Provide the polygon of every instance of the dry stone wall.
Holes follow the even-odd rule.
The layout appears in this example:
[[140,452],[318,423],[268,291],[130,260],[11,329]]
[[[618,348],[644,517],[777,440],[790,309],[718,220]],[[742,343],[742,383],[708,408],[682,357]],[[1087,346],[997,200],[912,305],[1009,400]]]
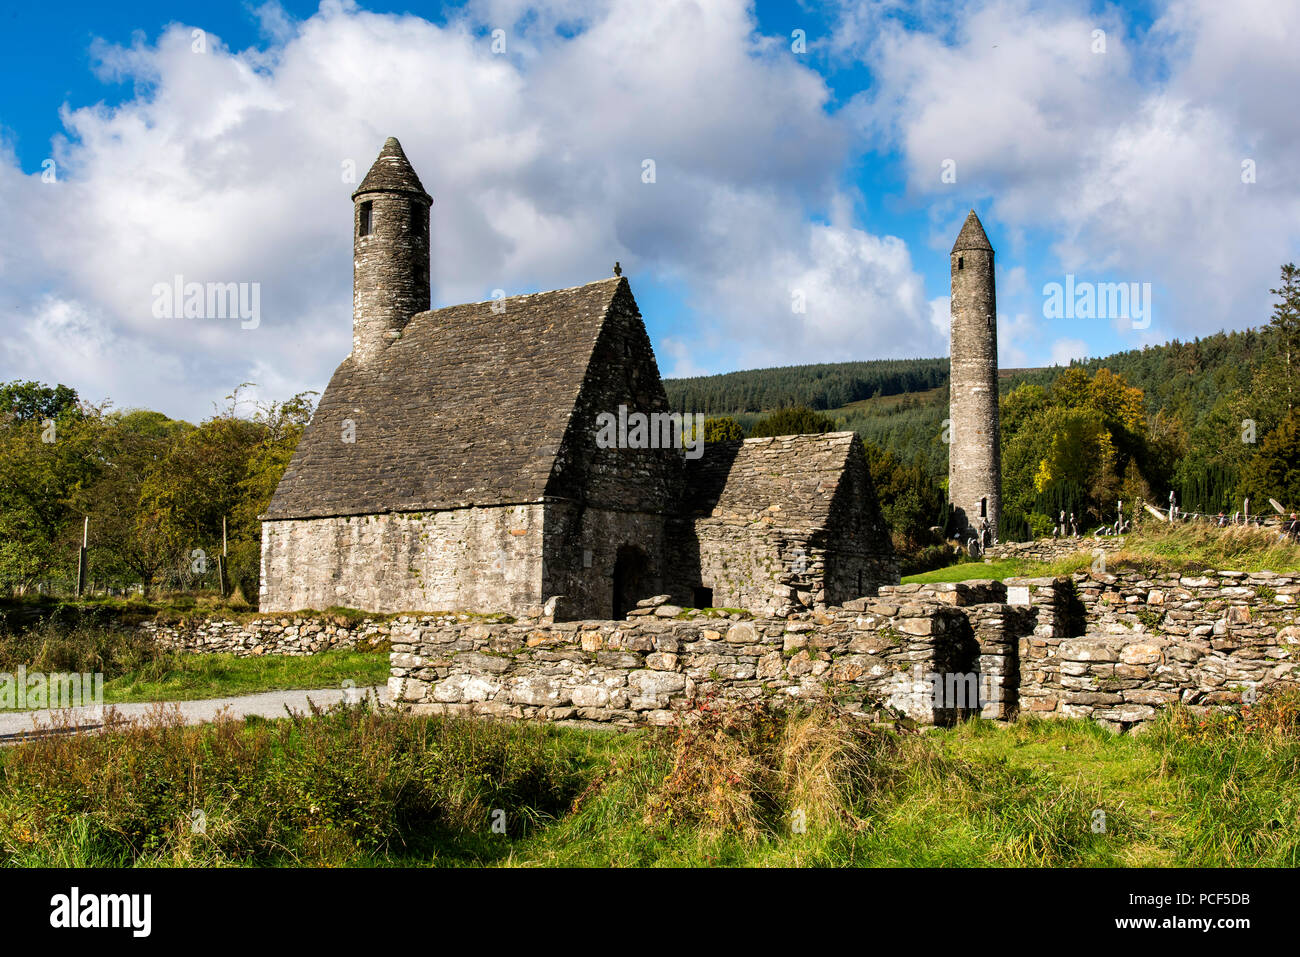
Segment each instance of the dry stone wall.
[[1132,572],[1117,576],[1075,576],[1075,584],[1087,625],[1084,633],[1055,638],[1029,648],[1021,696],[1030,711],[1067,717],[1088,717],[1116,728],[1149,721],[1161,706],[1177,702],[1196,707],[1247,703],[1271,690],[1300,688],[1300,625],[1297,614],[1300,578],[1269,573],[1211,572],[1198,576],[1163,575],[1145,576]]
[[228,653],[242,658],[267,655],[304,656],[331,649],[376,647],[389,638],[390,626],[386,619],[371,619],[355,622],[340,618],[313,614],[259,618],[241,621],[231,619],[211,618],[196,619],[181,623],[144,622],[140,627],[167,647],[186,652],[203,653]]
[[1037,539],[1024,542],[1008,542],[988,547],[984,556],[992,560],[1019,558],[1030,561],[1052,562],[1073,557],[1083,552],[1091,554],[1099,549],[1106,553],[1117,552],[1123,545],[1124,537],[1079,537]]
[[645,600],[623,620],[555,621],[553,608],[536,608],[520,619],[453,614],[412,615],[361,621],[315,615],[268,616],[245,622],[210,620],[186,626],[147,624],[161,640],[185,650],[261,654],[310,654],[325,648],[391,642],[391,693],[399,707],[425,712],[627,725],[667,724],[703,700],[833,701],[863,715],[904,715],[920,723],[949,723],[969,714],[1004,720],[1020,714],[1095,720],[1117,731],[1142,725],[1175,701],[1196,709],[1243,704],[1274,690],[1300,688],[1300,576],[1215,571],[1196,576],[1124,574],[882,586],[876,595],[829,608],[770,617],[708,615],[668,604],[667,594]]
[[679,607],[666,605],[624,621],[548,622],[524,619],[506,624],[467,620],[462,615],[397,619],[393,630],[391,694],[394,701],[417,712],[608,723],[625,726],[668,724],[704,699],[743,701],[767,697],[788,701],[832,700],[853,711],[874,711],[884,702],[922,723],[950,721],[957,709],[933,706],[928,684],[918,682],[915,675],[966,650],[974,661],[974,644],[961,642],[966,619],[950,606],[928,602],[889,603],[861,601],[854,607],[781,619],[681,618]]

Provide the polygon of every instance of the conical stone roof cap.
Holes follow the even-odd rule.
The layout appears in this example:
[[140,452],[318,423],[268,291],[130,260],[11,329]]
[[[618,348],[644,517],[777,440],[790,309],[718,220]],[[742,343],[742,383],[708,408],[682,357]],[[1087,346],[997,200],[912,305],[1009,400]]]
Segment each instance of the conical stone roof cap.
[[952,252],[954,253],[960,250],[984,250],[992,252],[993,250],[980,221],[973,208],[966,219],[953,247]]
[[354,201],[358,195],[370,192],[402,192],[415,194],[432,203],[432,198],[425,190],[418,176],[406,156],[399,141],[394,137],[388,137],[378,156],[352,197]]

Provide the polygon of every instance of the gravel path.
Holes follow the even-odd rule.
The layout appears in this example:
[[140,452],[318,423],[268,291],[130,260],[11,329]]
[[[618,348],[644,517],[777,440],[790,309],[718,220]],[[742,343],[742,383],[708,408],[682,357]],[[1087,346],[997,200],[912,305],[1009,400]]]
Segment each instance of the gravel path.
[[[287,707],[296,711],[309,712],[309,701],[323,707],[339,703],[347,692],[355,702],[363,695],[376,695],[381,703],[389,703],[387,686],[345,689],[337,688],[274,691],[235,697],[167,702],[162,703],[169,710],[178,709],[186,725],[213,721],[222,708],[228,708],[231,716],[242,717],[253,715],[269,718],[285,717]],[[66,724],[68,716],[79,729],[86,730],[102,726],[102,710],[114,709],[120,715],[129,719],[138,719],[157,707],[159,703],[130,703],[105,706],[101,709],[89,707],[57,711],[49,710],[14,712],[0,712],[0,743],[25,736],[37,728],[49,728],[53,723]]]

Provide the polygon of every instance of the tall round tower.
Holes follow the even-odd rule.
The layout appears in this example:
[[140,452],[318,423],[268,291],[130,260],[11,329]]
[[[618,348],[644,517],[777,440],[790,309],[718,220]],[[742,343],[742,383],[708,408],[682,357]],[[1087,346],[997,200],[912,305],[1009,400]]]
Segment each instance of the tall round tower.
[[380,354],[388,342],[400,337],[401,331],[412,315],[430,309],[430,283],[429,218],[432,198],[427,194],[396,138],[390,137],[352,197],[354,205],[354,362],[364,365]]
[[975,212],[971,210],[951,251],[951,276],[949,501],[959,511],[958,518],[966,532],[976,534],[987,526],[990,540],[997,536],[1001,501],[1000,442],[994,251]]

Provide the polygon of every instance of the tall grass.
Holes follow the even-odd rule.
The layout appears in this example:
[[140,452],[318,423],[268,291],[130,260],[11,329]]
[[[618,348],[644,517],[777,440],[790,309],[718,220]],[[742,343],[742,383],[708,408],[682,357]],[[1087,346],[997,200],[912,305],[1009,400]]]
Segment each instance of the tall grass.
[[1250,526],[1230,526],[1222,529],[1202,522],[1170,526],[1147,520],[1141,524],[1136,532],[1126,538],[1124,546],[1115,558],[1115,562],[1153,571],[1198,571],[1206,569],[1287,573],[1300,572],[1300,543],[1282,539],[1278,531]]
[[1174,707],[1143,733],[1118,736],[1090,722],[1026,719],[1006,726],[978,720],[926,733],[869,726],[828,706],[779,712],[762,705],[698,710],[681,727],[628,734],[394,714],[353,707],[277,721],[185,727],[161,712],[151,724],[84,737],[41,740],[0,753],[0,852],[8,864],[124,864],[645,866],[784,865],[845,866],[1297,866],[1300,852],[1300,694],[1266,696],[1255,707],[1204,715]]
[[490,847],[495,810],[502,809],[500,845],[564,810],[581,787],[578,770],[547,727],[513,728],[489,723],[408,719],[363,707],[339,708],[274,723],[221,720],[210,726],[185,726],[178,715],[161,709],[148,721],[81,737],[54,737],[18,746],[5,756],[0,784],[0,832],[8,863],[34,865],[73,860],[106,864],[347,864],[376,854],[399,855],[413,849],[435,858],[446,848]]
[[30,671],[103,673],[107,679],[130,673],[157,676],[165,670],[169,652],[151,636],[135,629],[106,626],[85,621],[70,623],[54,618],[45,618],[28,627],[0,631],[0,671],[13,672],[22,664]]

